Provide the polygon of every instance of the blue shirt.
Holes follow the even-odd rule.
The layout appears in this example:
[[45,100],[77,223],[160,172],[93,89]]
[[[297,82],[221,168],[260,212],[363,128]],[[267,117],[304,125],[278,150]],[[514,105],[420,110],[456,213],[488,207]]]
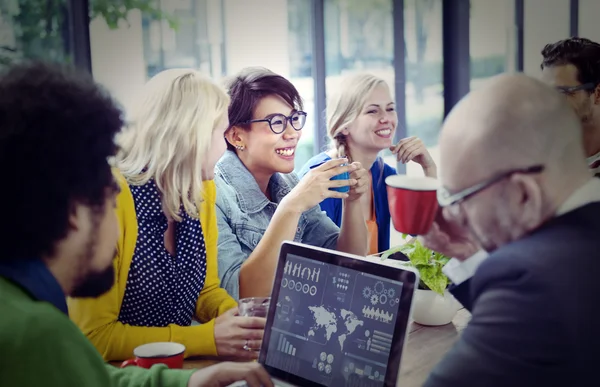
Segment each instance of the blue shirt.
[[[241,265],[255,249],[265,232],[279,203],[298,184],[298,178],[294,173],[288,174],[275,173],[271,178],[268,186],[273,202],[266,197],[251,174],[234,152],[227,151],[217,164],[215,170],[215,181],[217,189],[217,216],[219,232],[218,243],[218,263],[221,285],[234,299],[239,299],[239,277]],[[331,249],[336,249],[340,229],[316,206],[301,214],[294,240],[311,245]],[[280,246],[272,246],[278,250]]]
[[0,277],[3,277],[18,285],[30,294],[34,299],[52,304],[63,313],[68,315],[68,311],[65,294],[59,283],[41,259],[23,259],[19,260],[12,260],[4,262],[0,262]]
[[[389,249],[390,245],[390,222],[391,218],[388,201],[387,191],[385,183],[385,179],[389,176],[397,173],[396,169],[384,163],[383,159],[379,157],[370,169],[373,181],[373,192],[376,220],[378,231],[378,250],[381,252]],[[328,198],[320,203],[320,207],[337,226],[341,228],[342,212],[342,199],[334,198]],[[302,168],[298,174],[301,178],[309,171],[311,167],[318,165],[325,161],[332,160],[324,151],[310,159]]]

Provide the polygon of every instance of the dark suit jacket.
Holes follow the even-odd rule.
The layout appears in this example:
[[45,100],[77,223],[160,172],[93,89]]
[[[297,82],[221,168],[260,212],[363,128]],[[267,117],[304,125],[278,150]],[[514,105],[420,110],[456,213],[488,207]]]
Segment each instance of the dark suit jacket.
[[472,312],[472,318],[459,340],[434,370],[424,385],[428,387],[471,386],[484,387],[547,386],[600,386],[600,257],[600,201],[585,206],[553,219],[529,236],[498,249],[485,260],[471,279],[453,290],[453,294]]

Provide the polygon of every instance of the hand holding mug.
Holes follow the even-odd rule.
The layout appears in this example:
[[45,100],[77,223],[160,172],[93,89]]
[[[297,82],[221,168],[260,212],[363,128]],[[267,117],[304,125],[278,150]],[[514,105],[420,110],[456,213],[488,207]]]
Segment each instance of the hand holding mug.
[[360,162],[354,162],[350,165],[353,165],[357,168],[350,174],[350,178],[355,179],[357,183],[353,186],[350,189],[348,198],[345,200],[349,201],[353,201],[360,198],[364,194],[370,189],[369,183],[370,171],[364,168]]
[[348,197],[348,193],[335,190],[344,187],[353,187],[359,182],[354,178],[343,179],[335,178],[340,175],[356,171],[359,167],[354,163],[347,166],[347,159],[342,158],[330,160],[310,170],[292,191],[280,203],[292,209],[296,212],[302,213],[317,205],[327,198],[339,198],[344,199]]
[[248,348],[259,350],[261,346],[266,322],[266,318],[262,317],[251,317],[238,315],[238,308],[233,308],[217,318],[214,325],[215,339],[217,350],[217,354],[220,356],[234,357],[244,359],[253,360],[258,357],[258,352],[248,350]]
[[253,362],[242,363],[230,362],[223,362],[197,371],[193,373],[188,383],[187,387],[222,387],[227,386],[238,381],[245,381],[249,387],[272,387],[274,385],[269,375],[266,371],[259,363]]

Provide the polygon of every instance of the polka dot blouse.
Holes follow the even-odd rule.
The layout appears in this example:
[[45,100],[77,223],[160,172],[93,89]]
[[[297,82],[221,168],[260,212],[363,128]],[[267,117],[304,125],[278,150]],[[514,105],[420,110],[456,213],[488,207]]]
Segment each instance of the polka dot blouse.
[[185,211],[181,210],[182,221],[176,223],[175,235],[176,253],[174,257],[164,247],[164,235],[168,226],[167,219],[163,212],[159,192],[153,180],[142,186],[130,186],[134,201],[138,224],[138,234],[132,262],[129,270],[125,293],[119,316],[119,322],[135,326],[162,327],[172,324],[183,326],[189,326],[195,313],[195,307],[205,281],[206,271],[206,250],[200,220],[189,217]]

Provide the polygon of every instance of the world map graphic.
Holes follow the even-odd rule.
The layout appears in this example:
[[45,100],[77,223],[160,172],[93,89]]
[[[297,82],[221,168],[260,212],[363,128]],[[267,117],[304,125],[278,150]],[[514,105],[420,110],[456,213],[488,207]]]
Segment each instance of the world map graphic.
[[[355,332],[358,326],[364,326],[364,322],[357,317],[353,312],[343,309],[336,315],[336,309],[325,307],[327,306],[308,306],[313,318],[313,323],[306,334],[310,338],[315,338],[322,337],[328,343],[335,334],[338,334],[337,339],[342,350],[343,350],[346,339]],[[339,328],[338,323],[343,321],[343,325]]]

